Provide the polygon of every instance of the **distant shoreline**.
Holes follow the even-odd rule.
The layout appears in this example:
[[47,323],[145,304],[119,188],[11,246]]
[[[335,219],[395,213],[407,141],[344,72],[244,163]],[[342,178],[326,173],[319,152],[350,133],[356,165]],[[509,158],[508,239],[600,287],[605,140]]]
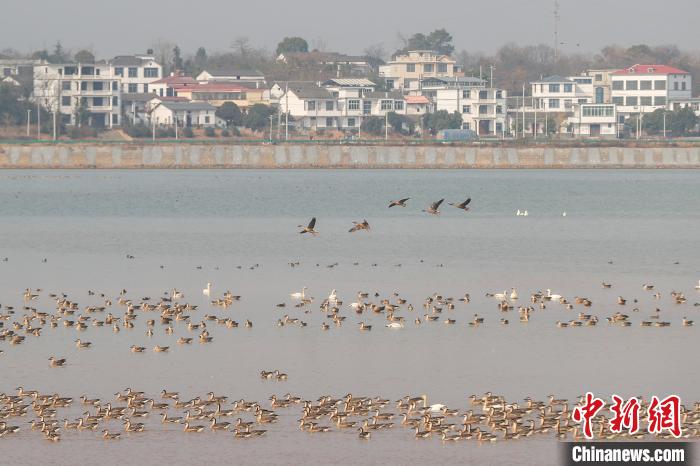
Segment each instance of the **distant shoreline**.
[[656,143],[632,147],[625,145],[589,145],[567,146],[503,144],[421,144],[363,143],[330,144],[315,142],[306,143],[292,142],[283,144],[255,143],[231,144],[211,142],[205,143],[186,143],[171,141],[105,143],[101,142],[33,143],[0,141],[0,169],[58,168],[63,169],[160,169],[164,168],[281,169],[327,168],[338,169],[366,168],[370,169],[493,169],[528,168],[533,169],[648,168],[700,168],[700,145],[686,144],[660,145]]

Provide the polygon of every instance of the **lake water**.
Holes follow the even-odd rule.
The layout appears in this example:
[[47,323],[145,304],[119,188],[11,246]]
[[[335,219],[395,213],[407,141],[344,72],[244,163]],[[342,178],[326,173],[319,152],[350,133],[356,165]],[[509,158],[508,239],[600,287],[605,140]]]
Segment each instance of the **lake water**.
[[[652,396],[676,393],[688,403],[700,400],[697,327],[682,327],[683,316],[700,321],[700,294],[693,289],[700,276],[700,171],[643,170],[469,170],[109,171],[12,171],[0,171],[0,259],[0,314],[10,305],[22,316],[24,288],[43,289],[30,305],[47,313],[56,311],[49,292],[64,292],[81,306],[100,305],[103,300],[87,291],[103,292],[115,301],[122,288],[136,302],[176,288],[200,310],[191,314],[194,323],[207,314],[253,321],[253,328],[230,328],[210,323],[211,345],[176,346],[178,336],[197,336],[180,325],[168,336],[158,324],[152,337],[145,336],[144,316],[133,330],[90,327],[83,333],[59,326],[14,347],[0,340],[0,393],[14,392],[19,385],[45,393],[113,399],[114,392],[130,387],[157,396],[162,389],[177,390],[187,399],[209,392],[263,402],[288,392],[313,401],[323,394],[339,397],[349,393],[390,398],[427,393],[430,401],[465,410],[468,395],[491,391],[520,402],[527,396],[543,400],[550,394],[573,398],[589,390],[606,399],[611,394]],[[446,446],[437,440],[418,441],[404,428],[374,434],[370,442],[360,442],[355,431],[310,434],[297,430],[298,409],[292,409],[260,439],[237,443],[229,434],[186,435],[151,419],[149,432],[107,444],[94,432],[66,432],[59,444],[51,444],[27,428],[0,443],[3,464],[177,464],[421,464],[552,464],[557,456],[557,441],[552,437],[480,445],[473,441]],[[415,306],[401,330],[385,329],[385,314],[357,314],[344,307],[345,324],[322,331],[325,314],[317,308],[333,288],[345,304],[355,301],[360,290],[394,300],[397,293]],[[594,306],[569,310],[556,302],[534,312],[528,324],[519,324],[517,310],[503,314],[486,292],[501,292],[515,287],[521,297],[515,305],[529,305],[529,294],[549,289],[570,299],[586,295]],[[434,293],[457,298],[469,292],[473,300],[444,311],[438,322],[412,323],[425,313],[421,303]],[[214,297],[228,290],[243,297],[226,310],[211,306],[201,291],[210,281]],[[601,321],[596,327],[558,328],[555,322],[574,320],[580,311],[597,315]],[[307,314],[294,307],[289,295],[305,286],[315,299]],[[286,382],[261,381],[259,370],[280,369],[290,376]],[[657,307],[670,328],[639,327]],[[618,311],[631,315],[632,327],[610,326],[604,319]],[[318,236],[299,235],[297,226],[316,216]],[[304,320],[308,327],[276,325],[284,314]],[[439,198],[446,198],[438,217],[420,211]],[[69,359],[65,369],[48,368],[50,354]],[[347,233],[353,222],[368,219],[370,232]],[[387,208],[388,200],[410,197],[407,208]],[[446,205],[472,197],[469,213]],[[90,350],[77,350],[72,340],[79,337],[94,343]],[[670,291],[684,291],[688,303],[674,304]],[[172,346],[168,354],[155,354],[150,350],[155,344]],[[486,320],[479,328],[467,327],[475,313]],[[130,345],[147,346],[146,355],[132,355]],[[370,333],[357,330],[360,320],[374,326]],[[653,283],[661,299],[641,287]],[[618,294],[628,299],[626,307],[615,304]],[[528,210],[528,217],[515,216],[516,209]],[[443,325],[446,316],[456,320],[456,325]],[[116,306],[111,311],[120,317],[125,308]]]

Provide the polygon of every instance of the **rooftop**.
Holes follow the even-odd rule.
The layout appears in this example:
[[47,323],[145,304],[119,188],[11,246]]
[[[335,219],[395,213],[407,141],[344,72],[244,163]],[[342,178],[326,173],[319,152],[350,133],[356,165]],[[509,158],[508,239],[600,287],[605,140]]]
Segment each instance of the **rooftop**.
[[425,96],[419,95],[421,96],[414,96],[408,95],[410,96],[405,96],[405,100],[407,104],[428,104],[430,103],[429,99]]
[[161,105],[171,110],[176,111],[187,111],[210,110],[215,110],[217,108],[205,102],[201,102],[169,101],[164,101]]
[[374,87],[377,85],[368,79],[362,78],[353,79],[351,78],[339,78],[327,80],[321,84],[325,86],[330,86],[335,85],[343,87]]
[[622,69],[614,72],[613,75],[646,75],[653,74],[657,75],[678,74],[689,74],[688,72],[668,65],[650,64],[635,64],[628,68]]

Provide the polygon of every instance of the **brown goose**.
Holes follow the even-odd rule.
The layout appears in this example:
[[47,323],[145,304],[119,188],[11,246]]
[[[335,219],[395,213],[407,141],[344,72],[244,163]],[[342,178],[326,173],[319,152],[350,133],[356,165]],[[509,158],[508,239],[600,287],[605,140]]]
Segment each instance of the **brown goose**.
[[388,207],[391,208],[397,206],[406,207],[406,202],[411,198],[404,198],[402,199],[390,201],[390,203]]
[[313,217],[307,226],[299,225],[297,226],[303,230],[299,232],[300,234],[309,233],[314,236],[318,235],[319,234],[315,229],[316,219],[317,218]]
[[470,208],[468,206],[471,201],[471,198],[468,198],[463,202],[459,204],[451,203],[447,203],[450,205],[463,210],[467,212]]
[[350,233],[362,230],[370,230],[370,226],[366,219],[364,219],[363,222],[353,222],[353,226],[349,231]]
[[439,208],[440,204],[444,201],[444,198],[438,201],[433,203],[426,209],[425,209],[421,211],[426,212],[435,215],[439,215],[440,213]]

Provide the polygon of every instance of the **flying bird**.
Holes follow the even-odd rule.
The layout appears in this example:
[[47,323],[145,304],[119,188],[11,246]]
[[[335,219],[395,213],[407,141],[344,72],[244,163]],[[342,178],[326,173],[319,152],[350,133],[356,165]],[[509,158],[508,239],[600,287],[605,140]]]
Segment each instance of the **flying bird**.
[[354,226],[349,230],[350,233],[355,232],[361,230],[369,230],[370,226],[366,219],[364,219],[361,223],[357,222],[353,222]]
[[471,200],[471,198],[469,198],[463,202],[459,204],[452,203],[448,203],[448,204],[460,209],[467,211],[470,209],[468,206],[470,204]]
[[302,231],[299,232],[300,234],[309,233],[313,235],[314,236],[318,234],[318,233],[314,228],[316,223],[316,219],[317,218],[313,217],[307,226],[302,225],[298,225],[299,228],[302,228]]
[[439,201],[433,203],[426,209],[425,209],[421,211],[426,212],[435,215],[439,215],[440,213],[439,208],[440,204],[444,201],[444,199],[440,199]]
[[406,207],[406,202],[411,198],[403,198],[403,199],[391,201],[388,207],[391,208],[397,206]]

